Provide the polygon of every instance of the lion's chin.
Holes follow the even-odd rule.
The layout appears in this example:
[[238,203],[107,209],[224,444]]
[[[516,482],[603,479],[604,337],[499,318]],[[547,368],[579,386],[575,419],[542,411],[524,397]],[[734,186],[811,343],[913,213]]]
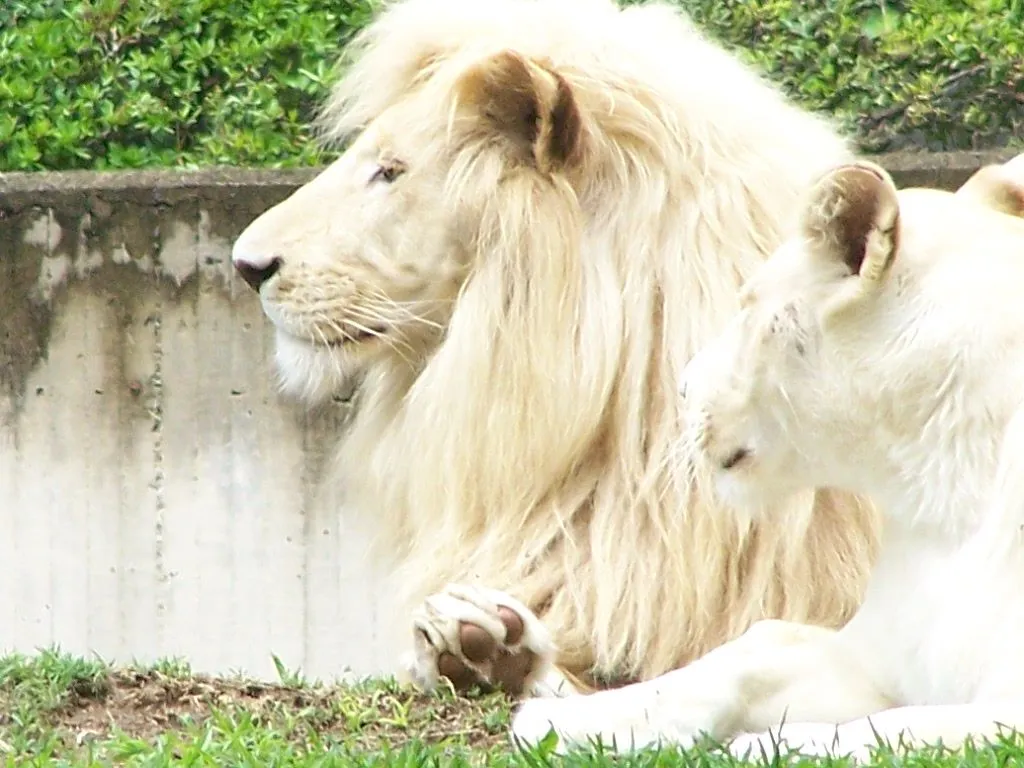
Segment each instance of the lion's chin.
[[346,345],[327,346],[310,343],[278,329],[276,335],[275,360],[282,392],[313,405],[322,403],[346,391],[351,378],[358,371],[354,359]]
[[712,470],[713,485],[715,497],[739,518],[752,522],[775,514],[802,493],[813,493],[813,485],[808,483],[800,467],[793,464],[770,462],[765,465],[751,466],[738,471],[724,471],[719,468]]
[[760,482],[750,477],[744,472],[725,472],[717,469],[714,473],[714,492],[719,501],[731,509],[739,516],[754,519],[761,517],[781,498],[787,494],[772,483]]

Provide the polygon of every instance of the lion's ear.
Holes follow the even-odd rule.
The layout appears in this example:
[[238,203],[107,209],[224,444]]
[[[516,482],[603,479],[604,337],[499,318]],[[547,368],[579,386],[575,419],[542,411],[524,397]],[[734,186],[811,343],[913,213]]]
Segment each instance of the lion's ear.
[[1024,217],[1024,152],[1003,164],[985,166],[975,173],[957,192],[957,196],[973,199],[982,204],[1013,216]]
[[838,260],[854,275],[858,275],[867,283],[877,283],[887,275],[898,248],[900,223],[897,190],[889,174],[879,166],[867,161],[860,161],[830,170],[813,187],[803,215],[804,234],[818,253],[825,258]]
[[522,161],[531,163],[544,172],[558,171],[572,163],[580,154],[583,134],[581,115],[571,87],[564,77],[551,69],[511,51],[503,51],[484,60],[464,75],[460,83],[460,102],[473,111],[480,129],[507,139],[511,151]]

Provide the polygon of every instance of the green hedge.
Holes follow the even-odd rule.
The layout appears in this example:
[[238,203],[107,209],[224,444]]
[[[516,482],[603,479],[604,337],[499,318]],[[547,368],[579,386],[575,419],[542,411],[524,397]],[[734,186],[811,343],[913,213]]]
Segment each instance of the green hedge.
[[315,149],[306,128],[333,68],[339,46],[370,14],[366,0],[12,0],[0,1],[0,170],[145,167],[225,164],[247,166],[301,165],[315,162]]
[[[371,0],[0,0],[0,170],[229,165],[282,167],[320,162],[308,125],[329,83],[339,47],[370,16]],[[1024,143],[1024,0],[706,0],[678,0],[712,36],[753,62],[808,108],[832,113],[870,152],[904,148],[984,148]]]
[[836,116],[844,128],[857,136],[861,147],[869,152],[905,149],[980,149],[1024,144],[1024,0],[808,0],[689,0],[685,3],[695,18],[718,39],[754,63],[806,107]]

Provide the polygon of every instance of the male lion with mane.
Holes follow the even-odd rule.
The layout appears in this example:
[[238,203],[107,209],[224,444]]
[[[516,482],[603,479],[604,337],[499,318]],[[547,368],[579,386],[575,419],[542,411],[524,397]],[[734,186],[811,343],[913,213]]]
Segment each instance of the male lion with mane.
[[866,501],[827,490],[796,492],[757,521],[717,502],[701,477],[678,472],[672,449],[682,424],[675,384],[692,353],[736,311],[738,287],[776,246],[807,184],[852,153],[826,122],[788,103],[778,91],[698,32],[678,9],[659,4],[619,8],[609,0],[410,0],[389,4],[345,50],[346,67],[321,116],[328,140],[349,142],[342,156],[313,180],[253,222],[234,244],[234,262],[276,328],[276,360],[284,390],[313,403],[332,397],[358,375],[355,413],[342,438],[337,469],[348,513],[368,516],[378,531],[378,557],[392,563],[415,629],[407,671],[426,688],[446,676],[458,688],[499,684],[514,694],[564,693],[647,679],[690,662],[768,616],[839,627],[858,606],[877,540],[877,513]]

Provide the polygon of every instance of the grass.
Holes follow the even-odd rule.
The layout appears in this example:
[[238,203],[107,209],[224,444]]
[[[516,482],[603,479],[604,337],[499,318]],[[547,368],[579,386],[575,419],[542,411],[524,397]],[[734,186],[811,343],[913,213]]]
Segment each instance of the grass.
[[[555,758],[550,741],[531,751],[515,748],[507,738],[511,704],[501,693],[457,696],[449,690],[426,694],[385,679],[350,685],[313,684],[279,668],[283,682],[274,685],[233,676],[216,678],[193,673],[186,663],[174,660],[147,666],[114,667],[98,660],[87,660],[49,649],[31,657],[20,655],[0,657],[0,766],[147,766],[296,766],[305,768],[335,766],[452,766],[590,766],[728,768],[745,765],[713,748],[651,751],[615,758],[596,748]],[[872,765],[906,768],[991,768],[1024,764],[1024,738],[1008,738],[995,745],[954,752],[934,750],[905,754],[880,751]],[[846,760],[774,756],[773,766],[848,765]]]

